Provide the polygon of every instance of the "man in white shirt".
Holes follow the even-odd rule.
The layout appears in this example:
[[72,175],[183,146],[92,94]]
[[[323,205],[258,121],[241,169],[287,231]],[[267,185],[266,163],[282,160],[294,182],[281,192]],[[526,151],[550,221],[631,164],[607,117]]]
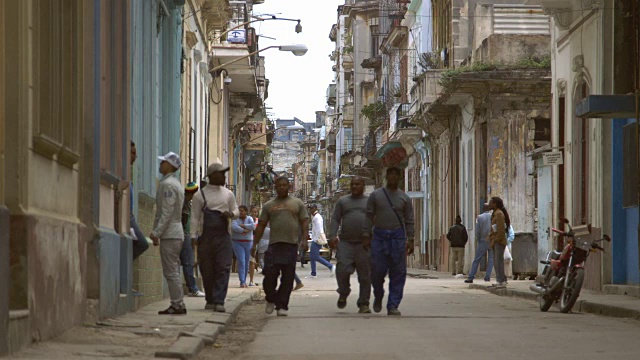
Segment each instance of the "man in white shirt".
[[324,222],[322,217],[318,211],[317,205],[313,204],[309,208],[312,215],[312,239],[310,251],[311,275],[307,278],[316,278],[317,275],[316,270],[316,262],[318,262],[331,270],[331,277],[335,274],[336,269],[335,265],[333,265],[328,261],[320,256],[320,249],[327,244],[327,240],[324,229]]
[[207,169],[207,175],[209,179],[209,184],[205,186],[193,197],[192,204],[190,229],[192,238],[198,237],[198,261],[205,291],[206,308],[218,312],[225,312],[224,304],[227,293],[233,255],[233,250],[229,226],[230,220],[240,215],[234,194],[224,186],[225,182],[225,174],[230,168],[214,161]]

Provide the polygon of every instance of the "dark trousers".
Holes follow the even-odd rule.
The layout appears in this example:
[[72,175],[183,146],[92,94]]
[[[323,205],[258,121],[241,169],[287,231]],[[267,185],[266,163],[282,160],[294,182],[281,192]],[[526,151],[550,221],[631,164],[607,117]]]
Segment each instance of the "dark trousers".
[[357,271],[359,285],[359,297],[357,303],[358,306],[369,305],[371,290],[371,275],[370,256],[369,251],[365,250],[361,242],[356,243],[341,241],[338,245],[336,277],[338,285],[338,292],[341,297],[346,297],[351,293],[350,278],[353,273]]
[[389,294],[387,304],[387,309],[394,308],[398,308],[403,297],[403,291],[406,280],[406,237],[402,228],[391,230],[374,229],[371,247],[371,274],[373,290],[375,299],[382,299],[384,295],[384,283],[387,272],[389,276]]
[[205,299],[208,304],[218,304],[223,305],[227,294],[233,254],[232,241],[229,233],[207,234],[206,231],[198,240],[198,247],[197,247],[199,267],[203,282],[205,293]]
[[[297,255],[297,245],[284,243],[276,243],[270,245],[265,254],[265,261],[263,287],[266,297],[266,302],[274,303],[277,310],[281,309],[288,310],[288,306],[294,283]],[[280,278],[280,286],[278,287],[278,278]]]
[[136,220],[134,215],[130,215],[130,227],[133,228],[135,234],[138,239],[132,242],[133,250],[133,259],[134,261],[143,253],[150,247],[143,233],[139,227]]

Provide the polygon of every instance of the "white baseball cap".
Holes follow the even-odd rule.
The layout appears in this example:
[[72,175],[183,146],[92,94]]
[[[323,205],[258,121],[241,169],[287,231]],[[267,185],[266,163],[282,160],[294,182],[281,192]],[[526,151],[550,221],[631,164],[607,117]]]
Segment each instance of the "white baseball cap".
[[174,168],[179,169],[183,163],[179,156],[179,155],[173,152],[169,152],[163,156],[158,156],[158,159],[162,161],[166,161],[174,167]]

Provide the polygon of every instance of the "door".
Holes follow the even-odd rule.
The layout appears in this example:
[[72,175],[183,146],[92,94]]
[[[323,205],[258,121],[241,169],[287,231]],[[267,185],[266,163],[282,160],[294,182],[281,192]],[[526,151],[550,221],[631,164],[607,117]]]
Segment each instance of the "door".
[[[550,166],[541,166],[542,162],[541,158],[537,160],[537,198],[538,220],[538,240],[537,244],[538,248],[538,260],[543,260],[551,249],[550,243],[550,229],[552,222],[552,167]],[[544,266],[538,262],[538,273],[541,274]]]

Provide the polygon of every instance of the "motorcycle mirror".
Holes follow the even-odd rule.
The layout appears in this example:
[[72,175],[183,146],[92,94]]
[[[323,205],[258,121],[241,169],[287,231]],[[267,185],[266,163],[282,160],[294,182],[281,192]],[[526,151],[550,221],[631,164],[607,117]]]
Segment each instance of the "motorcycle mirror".
[[562,218],[562,220],[565,224],[569,224],[569,220],[566,218]]
[[607,235],[605,233],[604,238],[607,242],[611,242],[611,238]]

